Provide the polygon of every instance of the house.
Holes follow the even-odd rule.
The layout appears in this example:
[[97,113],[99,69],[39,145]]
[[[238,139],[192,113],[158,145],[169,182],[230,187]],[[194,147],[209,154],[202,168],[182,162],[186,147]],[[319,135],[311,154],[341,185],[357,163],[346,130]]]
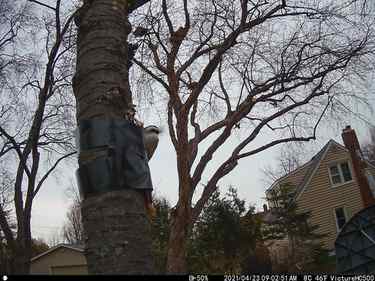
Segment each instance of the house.
[[30,272],[32,274],[50,274],[69,275],[73,275],[88,274],[86,257],[85,259],[83,246],[79,245],[60,244],[31,259]]
[[[330,250],[334,249],[334,243],[338,233],[345,223],[355,214],[359,211],[375,203],[375,167],[363,158],[359,143],[355,131],[348,125],[342,132],[343,145],[331,139],[310,161],[275,181],[272,185],[266,192],[266,196],[269,200],[273,192],[277,191],[280,187],[286,184],[293,186],[292,199],[296,201],[298,206],[297,211],[306,212],[311,212],[310,223],[320,227],[315,231],[319,234],[327,234],[322,240],[324,247]],[[270,199],[268,203],[271,211],[276,206]]]

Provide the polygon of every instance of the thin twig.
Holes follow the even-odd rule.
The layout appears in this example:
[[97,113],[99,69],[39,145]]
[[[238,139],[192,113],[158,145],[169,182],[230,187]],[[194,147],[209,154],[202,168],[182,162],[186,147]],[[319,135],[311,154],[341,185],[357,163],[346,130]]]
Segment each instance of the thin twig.
[[53,10],[54,12],[56,9],[54,7],[50,6],[47,4],[40,2],[36,0],[28,0],[29,2],[33,2],[40,5],[48,8]]

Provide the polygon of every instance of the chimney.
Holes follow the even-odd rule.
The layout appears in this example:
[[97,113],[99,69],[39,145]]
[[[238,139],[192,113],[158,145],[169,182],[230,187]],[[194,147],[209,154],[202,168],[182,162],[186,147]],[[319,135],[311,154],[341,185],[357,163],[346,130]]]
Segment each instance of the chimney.
[[351,127],[352,126],[348,125],[347,125],[344,130],[343,128],[342,137],[346,148],[352,151],[360,150],[360,146],[355,132]]
[[345,147],[349,150],[351,157],[352,161],[352,165],[359,187],[363,203],[365,208],[375,204],[375,200],[370,189],[369,184],[365,175],[364,170],[366,164],[363,160],[362,153],[355,131],[350,126],[346,126],[342,133],[342,137]]
[[263,211],[266,212],[268,211],[268,208],[266,204],[263,204]]

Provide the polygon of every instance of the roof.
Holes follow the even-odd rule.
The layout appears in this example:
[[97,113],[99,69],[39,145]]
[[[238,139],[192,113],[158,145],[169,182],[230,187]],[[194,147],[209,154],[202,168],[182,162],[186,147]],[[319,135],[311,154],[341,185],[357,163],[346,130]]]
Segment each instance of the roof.
[[311,179],[320,165],[322,160],[333,145],[338,146],[348,151],[347,148],[332,139],[327,142],[327,143],[320,151],[311,158],[312,159],[295,170],[281,177],[275,181],[267,191],[270,190],[280,183],[280,181],[285,179],[289,177],[298,172],[302,172],[302,169],[306,168],[306,171],[303,171],[304,173],[302,181],[297,184],[296,187],[294,199],[297,199],[306,187],[310,183]]
[[312,163],[310,167],[306,173],[305,176],[303,180],[297,188],[296,191],[294,199],[297,199],[304,189],[306,185],[307,186],[316,170],[318,169],[322,160],[325,156],[331,147],[333,145],[337,145],[341,147],[346,149],[345,147],[335,141],[331,139],[327,143],[310,161]]
[[284,175],[274,181],[274,183],[265,191],[267,192],[273,189],[278,183],[284,179],[289,177],[294,174],[296,174],[302,172],[303,169],[308,168],[308,166],[312,164],[310,160],[309,162],[308,162],[304,164],[292,171],[287,174]]
[[67,248],[76,251],[84,253],[84,247],[83,245],[75,244],[77,245],[69,244],[65,244],[61,243],[38,255],[34,257],[30,260],[32,262],[48,254],[49,254],[54,251],[60,248]]

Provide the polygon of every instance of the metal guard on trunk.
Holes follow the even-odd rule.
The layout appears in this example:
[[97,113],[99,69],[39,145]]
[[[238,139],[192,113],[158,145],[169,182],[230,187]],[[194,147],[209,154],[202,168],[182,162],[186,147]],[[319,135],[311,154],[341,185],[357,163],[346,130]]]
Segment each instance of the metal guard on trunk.
[[77,176],[80,193],[83,199],[99,193],[130,188],[132,189],[151,190],[153,189],[143,137],[143,128],[136,126],[133,122],[122,119],[92,119],[90,120],[81,120],[79,128],[79,144],[80,148],[79,159],[79,167]]

